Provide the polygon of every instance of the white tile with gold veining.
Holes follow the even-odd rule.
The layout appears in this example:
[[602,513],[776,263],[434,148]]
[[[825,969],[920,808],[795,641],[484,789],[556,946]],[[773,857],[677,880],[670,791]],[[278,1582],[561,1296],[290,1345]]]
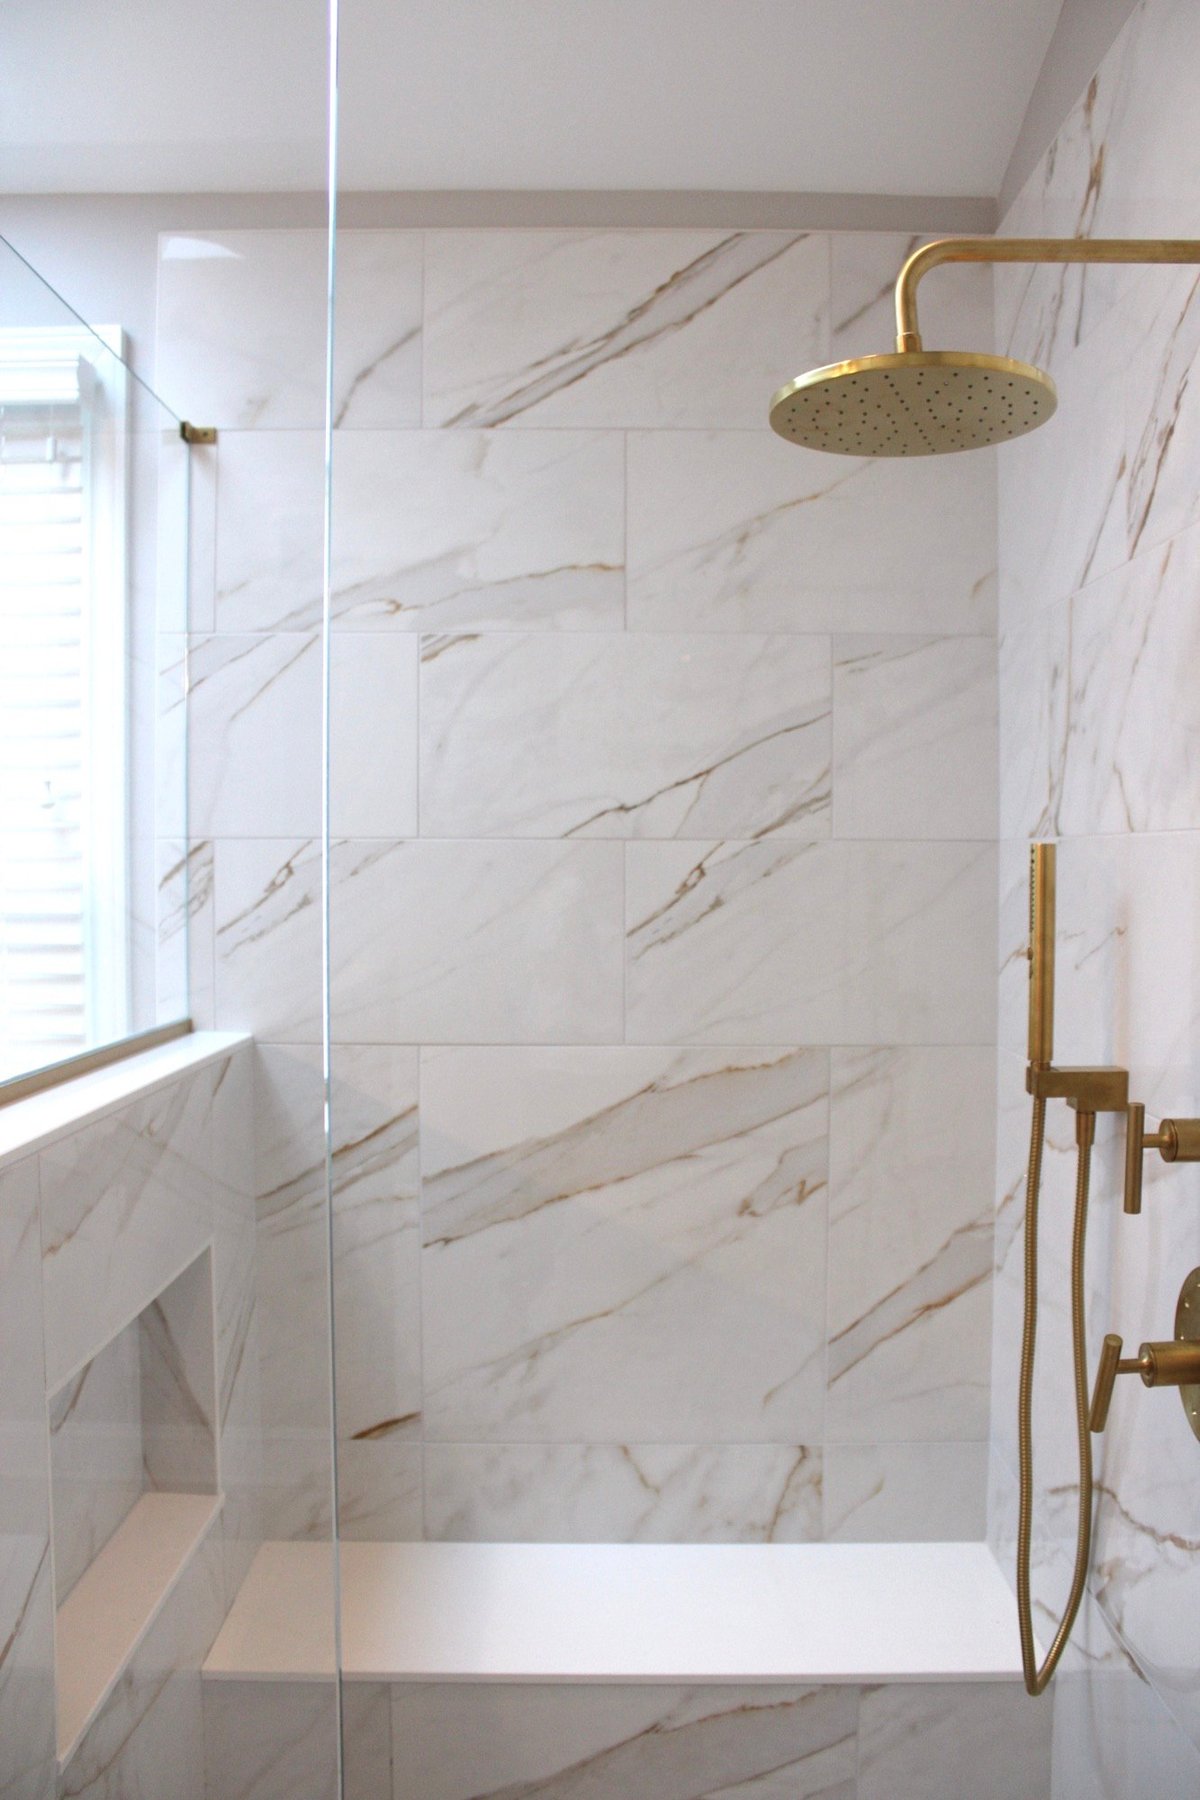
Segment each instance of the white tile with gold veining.
[[424,637],[421,668],[421,828],[429,836],[760,837],[768,833],[815,838],[828,834],[830,799],[829,647],[827,638],[689,635],[514,635]]
[[886,1541],[975,1541],[985,1536],[988,1447],[986,1442],[937,1442],[860,1444],[828,1444],[823,1451],[824,1522],[822,1536],[830,1542]]
[[[417,828],[418,756],[418,657],[416,640],[409,636],[337,635],[330,642],[330,830],[337,835],[392,837],[415,835]],[[298,726],[304,734],[314,729],[314,721],[306,717]]]
[[835,834],[840,837],[988,838],[996,832],[996,646],[993,638],[930,638],[888,635],[833,638]]
[[48,1400],[54,1522],[56,1603],[60,1605],[143,1492],[143,1445],[138,1323],[135,1319]]
[[438,841],[400,842],[351,840],[334,843],[332,854],[332,1013],[334,1041],[356,1043],[469,1042],[614,1042],[621,1037],[621,845],[600,843]]
[[[622,627],[624,607],[624,446],[619,432],[555,431],[337,433],[334,440],[334,483],[332,615],[337,626],[349,630],[589,630]],[[294,529],[305,529],[298,512]]]
[[[324,575],[325,449],[323,433],[316,430],[223,431],[219,445],[218,528],[215,561],[215,620],[221,632],[316,632],[322,620]],[[341,490],[333,520],[341,518]]]
[[41,1266],[37,1159],[31,1157],[0,1170],[0,1791],[14,1800],[44,1800],[53,1791],[55,1767],[54,1604],[51,1570],[47,1434],[41,1312]]
[[1034,1708],[1019,1682],[950,1683],[938,1685],[918,1684],[863,1689],[859,1725],[858,1800],[956,1800],[1028,1800],[1048,1793],[1050,1781],[1052,1709],[1046,1704]]
[[333,1245],[339,1437],[362,1447],[411,1432],[420,1421],[420,1309],[417,1116],[418,1064],[414,1047],[338,1044],[332,1053],[330,1114],[333,1145]]
[[[321,227],[166,232],[160,237],[157,387],[172,406],[197,422],[224,428],[318,428],[324,424],[329,233]],[[399,426],[420,423],[421,236],[416,231],[339,229],[333,420],[340,426]]]
[[578,1049],[428,1051],[422,1064],[424,1359],[427,1433],[438,1440],[812,1443],[820,1438],[823,1338],[820,1313],[825,1243],[826,1056],[821,1051]]
[[255,1054],[255,1173],[257,1228],[257,1303],[260,1355],[265,1488],[265,1532],[267,1536],[319,1536],[329,1530],[332,1486],[332,1354],[330,1312],[329,1229],[324,1130],[325,1089],[318,1046],[258,1045]]
[[[320,640],[315,634],[193,636],[186,645],[190,832],[195,836],[243,837],[315,834],[320,830],[322,742],[321,729],[322,662]],[[179,639],[172,654],[184,655]]]
[[265,1043],[318,1043],[321,1037],[321,846],[319,840],[291,838],[223,839],[213,845],[213,893],[215,1021],[220,1029],[248,1030]]
[[207,1243],[213,1227],[208,1145],[214,1075],[206,1068],[44,1147],[40,1155],[47,1386],[53,1391],[142,1310]]
[[[206,1800],[338,1800],[338,1697],[335,1683],[325,1680],[293,1682],[206,1680],[203,1695],[204,1749],[207,1777]],[[369,1800],[388,1800],[390,1789],[369,1791]],[[351,1718],[363,1722],[359,1711],[345,1714],[348,1729]]]
[[1064,835],[1200,829],[1200,758],[1196,750],[1200,713],[1192,674],[1200,657],[1200,634],[1194,598],[1200,571],[1200,528],[1195,528],[1144,554],[1071,598],[1066,625],[1066,705],[1062,736],[1061,799],[1057,824]]
[[982,1439],[988,1428],[995,1056],[990,1048],[833,1050],[831,1074],[827,1442]]
[[590,1800],[627,1800],[635,1794],[678,1800],[853,1800],[858,1691],[847,1687],[727,1687],[434,1684],[393,1688],[394,1800],[486,1800],[535,1795],[562,1800],[586,1790]]
[[[822,632],[831,631],[986,633],[995,625],[995,467],[990,454],[903,462],[825,456],[786,444],[771,432],[690,431],[631,432],[628,447],[629,625],[633,630]],[[930,531],[930,513],[956,519],[955,531]]]
[[622,230],[507,230],[432,231],[426,234],[425,323],[425,423],[446,425],[723,426],[765,428],[770,394],[797,371],[824,361],[828,337],[828,238],[822,234],[774,231]]
[[627,1033],[633,1042],[989,1042],[994,1032],[994,849],[989,844],[799,843],[781,840],[758,844],[632,844],[627,847]]
[[431,1539],[476,1542],[803,1542],[821,1538],[822,1452],[811,1446],[758,1444],[489,1444],[430,1443],[425,1446],[425,1535]]

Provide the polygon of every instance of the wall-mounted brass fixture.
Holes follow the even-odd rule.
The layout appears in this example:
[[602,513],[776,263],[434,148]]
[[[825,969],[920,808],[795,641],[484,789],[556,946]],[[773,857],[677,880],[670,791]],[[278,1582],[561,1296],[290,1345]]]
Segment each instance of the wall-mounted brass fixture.
[[189,421],[181,421],[180,426],[180,436],[184,442],[190,445],[212,445],[216,443],[218,438],[217,428],[197,426]]
[[1156,1133],[1147,1133],[1145,1129],[1145,1109],[1144,1104],[1133,1102],[1128,1104],[1124,1193],[1124,1212],[1131,1215],[1139,1214],[1142,1206],[1143,1154],[1157,1149],[1165,1162],[1200,1162],[1200,1119],[1163,1119]]
[[[1052,842],[1031,845],[1029,904],[1029,991],[1027,1089],[1033,1100],[1025,1218],[1025,1303],[1018,1404],[1019,1506],[1016,1580],[1022,1658],[1026,1690],[1032,1695],[1042,1694],[1060,1660],[1083,1598],[1090,1558],[1092,1518],[1093,1476],[1088,1418],[1084,1262],[1092,1149],[1098,1112],[1128,1112],[1128,1073],[1119,1067],[1056,1066],[1053,1061],[1054,974],[1056,890],[1056,850]],[[1064,1098],[1076,1113],[1076,1191],[1071,1256],[1071,1323],[1074,1401],[1079,1472],[1079,1501],[1074,1569],[1067,1602],[1054,1638],[1039,1667],[1034,1636],[1031,1579],[1033,1508],[1033,1456],[1032,1407],[1038,1307],[1038,1217],[1047,1102]]]
[[1105,1430],[1117,1374],[1139,1374],[1146,1388],[1172,1386],[1180,1389],[1182,1403],[1193,1433],[1200,1439],[1200,1335],[1200,1267],[1187,1276],[1178,1298],[1174,1340],[1142,1343],[1136,1358],[1122,1359],[1122,1338],[1114,1333],[1105,1337],[1089,1414],[1090,1432],[1099,1434]]

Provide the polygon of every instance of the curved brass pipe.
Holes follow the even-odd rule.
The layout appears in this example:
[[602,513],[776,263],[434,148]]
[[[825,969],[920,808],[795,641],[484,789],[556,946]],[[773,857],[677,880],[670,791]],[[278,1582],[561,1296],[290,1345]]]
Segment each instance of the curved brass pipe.
[[916,299],[917,285],[930,268],[950,262],[1018,263],[1200,264],[1200,240],[1177,239],[1035,238],[961,237],[933,240],[914,251],[905,263],[896,282],[895,295],[898,352],[920,351],[923,347],[919,330]]

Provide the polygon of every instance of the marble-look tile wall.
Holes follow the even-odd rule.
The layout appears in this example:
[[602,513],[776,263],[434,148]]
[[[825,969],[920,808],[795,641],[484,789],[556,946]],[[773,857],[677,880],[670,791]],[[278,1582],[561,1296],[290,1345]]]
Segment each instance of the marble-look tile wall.
[[[1200,294],[1195,269],[1001,270],[996,284],[1000,348],[1049,368],[1060,389],[1060,412],[1050,424],[1000,455],[1001,934],[999,1139],[991,1534],[1011,1544],[1026,1105],[1021,1085],[1025,845],[1034,836],[1059,839],[1059,1055],[1066,1060],[1123,1063],[1151,1118],[1200,1113],[1200,1008],[1195,921],[1200,912],[1200,785],[1196,754],[1197,568],[1200,510],[1195,472]],[[1058,1683],[1054,1800],[1150,1793],[1171,1800],[1200,1791],[1200,1648],[1193,1622],[1200,1572],[1200,1453],[1175,1395],[1121,1381],[1097,1456],[1099,1487],[1091,1609],[1078,1662]],[[1200,70],[1200,13],[1186,0],[1145,0],[1131,18],[1003,225],[1009,232],[1200,236],[1200,158],[1191,99]],[[1144,1214],[1131,1220],[1120,1213],[1120,1132],[1101,1131],[1093,1193],[1088,1286],[1092,1367],[1103,1332],[1118,1330],[1128,1343],[1173,1335],[1177,1290],[1200,1258],[1200,1174],[1147,1158]],[[1068,1122],[1053,1119],[1042,1226],[1046,1261],[1037,1420],[1043,1606],[1060,1605],[1076,1501],[1072,1462],[1066,1292],[1072,1141]]]
[[[983,1531],[989,1371],[995,868],[994,464],[990,453],[933,468],[832,461],[781,445],[765,424],[770,393],[799,368],[889,343],[888,293],[908,240],[885,234],[668,231],[376,230],[339,236],[331,613],[330,939],[335,1292],[341,1524],[347,1535],[599,1539],[975,1536]],[[211,574],[192,596],[193,1004],[257,1036],[260,1302],[271,1533],[301,1536],[329,1528],[329,1318],[321,1068],[322,235],[316,231],[232,231],[160,264],[159,380],[218,428]],[[948,271],[930,305],[929,335],[976,345],[992,334],[990,283],[978,271]],[[164,846],[164,930],[178,930],[180,845]]]
[[[0,1168],[0,1790],[7,1800],[149,1795],[166,1800],[205,1800],[200,1666],[261,1537],[261,1428],[254,1267],[251,1059],[245,1048],[199,1067]],[[211,1492],[218,1474],[226,1500],[218,1522],[201,1543],[63,1770],[55,1769],[54,1609],[145,1488]]]

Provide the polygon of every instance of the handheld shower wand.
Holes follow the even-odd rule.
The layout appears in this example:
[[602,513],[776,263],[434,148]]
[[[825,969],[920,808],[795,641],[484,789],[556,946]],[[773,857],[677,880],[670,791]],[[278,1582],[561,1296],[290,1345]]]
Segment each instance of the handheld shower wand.
[[[1124,1069],[1055,1068],[1053,1063],[1056,846],[1042,842],[1031,846],[1030,877],[1029,995],[1027,1087],[1033,1100],[1026,1192],[1024,1317],[1018,1403],[1019,1469],[1019,1511],[1016,1572],[1019,1626],[1025,1687],[1032,1696],[1041,1695],[1059,1663],[1082,1602],[1091,1552],[1093,1476],[1090,1438],[1084,1288],[1084,1264],[1091,1161],[1096,1112],[1126,1109],[1128,1082]],[[1038,1307],[1038,1220],[1047,1099],[1064,1097],[1076,1112],[1077,1168],[1070,1279],[1073,1376],[1079,1475],[1079,1502],[1074,1569],[1066,1607],[1047,1654],[1039,1668],[1032,1621],[1031,1556],[1033,1517],[1032,1401]]]

